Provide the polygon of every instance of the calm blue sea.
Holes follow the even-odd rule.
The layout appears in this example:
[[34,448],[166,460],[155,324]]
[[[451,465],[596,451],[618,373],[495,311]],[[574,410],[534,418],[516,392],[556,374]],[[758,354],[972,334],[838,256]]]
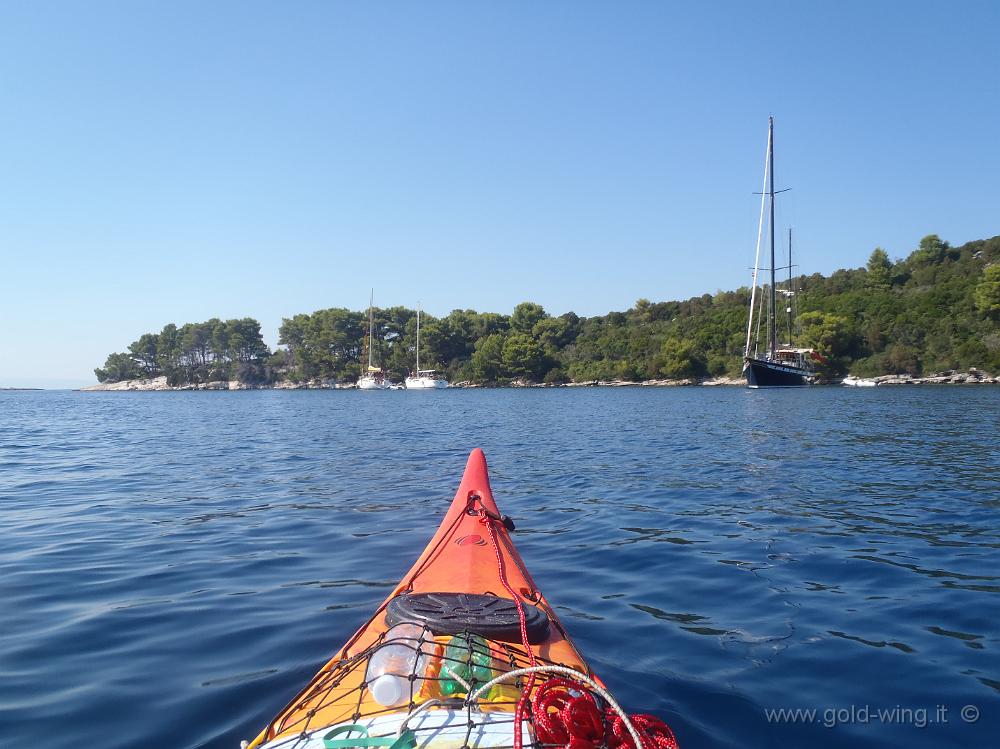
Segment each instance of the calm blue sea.
[[740,388],[516,390],[421,392],[0,393],[0,747],[224,747],[252,737],[373,610],[429,539],[456,488],[469,449],[482,446],[490,462],[497,501],[519,524],[514,541],[584,654],[629,710],[659,713],[673,726],[684,749],[707,747],[992,747],[1000,733],[1000,387],[927,387],[749,392]]

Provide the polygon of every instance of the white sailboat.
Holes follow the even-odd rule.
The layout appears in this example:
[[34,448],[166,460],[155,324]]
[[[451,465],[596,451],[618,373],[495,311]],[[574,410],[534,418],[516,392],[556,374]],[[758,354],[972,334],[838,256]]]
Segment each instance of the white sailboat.
[[[810,365],[816,353],[811,349],[794,347],[790,340],[788,344],[779,345],[777,335],[775,236],[774,141],[773,118],[769,118],[768,136],[758,234],[744,358],[744,374],[749,388],[792,387],[808,386],[814,373]],[[759,351],[758,342],[759,330],[762,314],[754,310],[760,264],[760,250],[764,216],[765,201],[769,201],[770,261],[770,283],[767,287],[768,295],[768,304],[766,312],[767,330],[767,345],[765,351]],[[793,296],[791,272],[791,234],[789,234],[789,277],[788,288],[782,292],[786,296],[789,319],[789,336],[791,339],[791,301]]]
[[383,369],[373,365],[373,333],[374,329],[373,306],[373,289],[370,296],[369,313],[368,359],[367,370],[357,382],[357,388],[360,390],[384,390],[389,389],[389,382]]
[[434,369],[424,370],[420,370],[420,319],[421,311],[418,304],[417,315],[416,344],[416,367],[412,374],[405,378],[405,387],[408,389],[440,389],[447,388],[449,384],[446,378],[438,374]]

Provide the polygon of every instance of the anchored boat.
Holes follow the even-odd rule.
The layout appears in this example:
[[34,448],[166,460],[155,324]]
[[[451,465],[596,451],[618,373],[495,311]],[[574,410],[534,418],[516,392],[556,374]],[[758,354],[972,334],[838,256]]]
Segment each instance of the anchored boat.
[[447,379],[432,369],[420,369],[420,328],[421,310],[418,303],[416,323],[416,366],[412,374],[406,377],[404,382],[406,389],[442,389],[447,388],[449,384]]
[[[780,292],[786,297],[786,312],[789,323],[788,327],[789,343],[779,347],[777,335],[775,232],[775,209],[773,127],[773,116],[769,121],[767,150],[758,234],[743,370],[748,386],[752,388],[769,387],[799,387],[808,385],[814,373],[811,364],[816,352],[808,348],[797,348],[792,345],[792,305],[795,293],[792,287],[791,230],[789,236],[788,286]],[[768,303],[766,314],[767,344],[764,352],[758,352],[759,327],[763,316],[761,310],[755,310],[760,254],[760,247],[764,216],[765,201],[769,203],[770,261],[770,283],[768,287]]]
[[512,520],[501,515],[492,496],[485,457],[478,448],[471,453],[459,489],[441,525],[417,561],[375,613],[252,742],[243,745],[253,749],[357,749],[382,746],[389,749],[550,748],[562,746],[574,749],[677,749],[672,731],[655,716],[625,714],[575,646],[544,595],[535,585],[511,539]]
[[367,369],[357,382],[357,389],[362,390],[385,390],[390,389],[390,383],[383,368],[374,366],[373,359],[374,320],[373,309],[373,288],[370,297],[370,302],[368,311],[369,321],[369,332],[367,345],[368,353],[368,362]]

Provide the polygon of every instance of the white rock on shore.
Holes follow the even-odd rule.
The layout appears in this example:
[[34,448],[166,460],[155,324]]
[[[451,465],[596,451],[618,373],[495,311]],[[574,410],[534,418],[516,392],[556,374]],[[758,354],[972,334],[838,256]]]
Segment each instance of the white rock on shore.
[[237,381],[215,381],[206,383],[190,384],[175,386],[170,386],[165,375],[155,378],[128,380],[110,383],[104,383],[80,388],[81,391],[171,391],[198,390],[236,390],[250,389],[254,387]]
[[719,377],[702,381],[701,386],[742,386],[746,384],[745,378],[739,377],[731,378],[725,377]]
[[315,380],[298,383],[284,381],[271,385],[259,386],[238,381],[218,381],[170,386],[165,375],[154,378],[129,380],[111,383],[103,383],[80,388],[81,391],[93,392],[104,391],[191,391],[200,390],[223,391],[265,389],[356,389],[355,384],[342,384],[332,380]]
[[950,370],[922,377],[915,377],[909,374],[884,375],[872,378],[860,378],[849,376],[843,379],[842,384],[847,386],[864,387],[891,385],[953,384],[1000,384],[1000,377],[996,377],[976,368],[971,368],[965,373]]
[[103,383],[80,388],[81,391],[154,391],[175,389],[167,385],[167,378],[164,376],[148,379],[127,380],[109,383]]
[[[513,387],[565,387],[569,388],[588,387],[664,387],[703,386],[742,386],[746,382],[741,378],[733,378],[719,377],[699,381],[693,378],[675,379],[656,379],[640,381],[614,380],[596,380],[555,384],[541,384],[518,381],[509,384]],[[463,382],[452,385],[452,387],[483,387],[477,384]]]
[[280,381],[268,387],[275,389],[289,390],[304,389],[330,389],[349,390],[356,389],[355,383],[340,383],[330,377],[325,379],[316,379],[302,382]]

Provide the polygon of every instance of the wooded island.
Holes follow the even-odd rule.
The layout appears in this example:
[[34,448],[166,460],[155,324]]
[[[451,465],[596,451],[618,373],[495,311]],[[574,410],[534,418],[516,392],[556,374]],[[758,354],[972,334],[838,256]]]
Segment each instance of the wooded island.
[[[441,318],[421,316],[421,360],[447,374],[450,380],[499,385],[513,381],[556,383],[608,380],[632,381],[740,375],[751,289],[746,287],[681,301],[651,302],[642,298],[628,311],[585,318],[571,312],[554,317],[532,301],[517,305],[510,315],[459,309]],[[952,247],[935,235],[928,235],[907,258],[891,261],[885,251],[876,247],[864,268],[839,270],[827,277],[817,274],[796,278],[798,313],[794,323],[796,343],[817,349],[826,359],[819,374],[830,379],[850,373],[861,377],[972,368],[1000,372],[1000,236]],[[279,348],[272,352],[262,339],[259,322],[251,318],[165,326],[159,333],[145,333],[123,352],[111,354],[95,373],[100,383],[164,376],[170,386],[233,380],[253,386],[320,380],[353,383],[360,374],[367,330],[367,312],[332,307],[284,319],[279,331]],[[374,359],[400,381],[415,365],[416,312],[403,306],[375,310]]]

